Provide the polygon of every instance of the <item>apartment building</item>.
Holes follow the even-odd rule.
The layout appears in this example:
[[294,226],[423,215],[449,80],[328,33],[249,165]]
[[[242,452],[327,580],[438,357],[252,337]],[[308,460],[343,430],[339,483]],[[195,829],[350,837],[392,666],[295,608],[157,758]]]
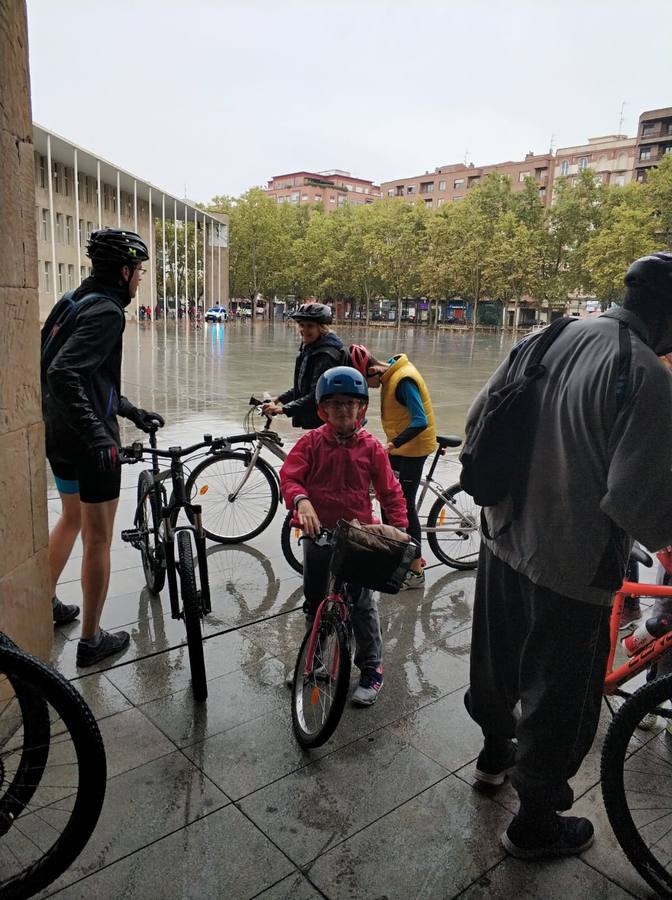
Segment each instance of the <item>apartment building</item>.
[[605,184],[622,186],[633,180],[636,151],[636,138],[620,134],[589,138],[586,144],[557,149],[555,157],[553,178],[564,177],[574,178],[584,169],[591,168]]
[[[77,286],[91,271],[85,248],[91,231],[106,226],[128,228],[139,233],[152,251],[155,239],[155,221],[174,223],[177,232],[187,222],[194,225],[196,238],[187,243],[186,264],[178,285],[178,302],[195,296],[196,272],[202,288],[199,305],[226,304],[229,298],[228,217],[199,210],[193,202],[178,198],[123,170],[99,156],[34,123],[33,128],[34,156],[35,207],[37,235],[40,317],[45,319],[51,307],[65,292]],[[152,252],[146,267],[148,272],[141,285],[134,310],[141,304],[153,307],[174,305],[175,299],[157,291],[158,276],[162,274],[161,283],[166,286],[169,248],[164,248],[158,253]]]
[[672,153],[672,107],[668,107],[654,110],[644,111],[639,118],[634,167],[636,180],[642,182],[646,180],[648,170],[659,163],[664,156]]
[[545,204],[550,203],[550,192],[549,187],[552,180],[553,158],[551,154],[537,155],[530,151],[522,161],[508,161],[496,164],[476,167],[473,163],[467,165],[462,163],[440,166],[432,172],[381,183],[383,197],[398,197],[410,202],[415,202],[420,198],[428,208],[437,208],[448,202],[458,201],[464,198],[471,187],[479,183],[487,174],[494,173],[510,177],[514,192],[524,190],[526,179],[531,178],[537,185],[539,195]]
[[321,203],[327,213],[346,205],[359,205],[370,204],[381,197],[381,189],[371,181],[354,177],[347,171],[336,169],[315,173],[304,171],[275,176],[269,181],[266,189],[267,195],[275,199],[277,203],[285,203],[314,206]]

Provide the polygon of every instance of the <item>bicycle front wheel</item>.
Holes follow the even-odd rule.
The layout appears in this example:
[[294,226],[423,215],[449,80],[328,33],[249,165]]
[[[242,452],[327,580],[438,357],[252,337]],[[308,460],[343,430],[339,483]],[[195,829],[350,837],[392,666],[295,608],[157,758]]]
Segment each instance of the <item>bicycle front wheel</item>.
[[[659,896],[672,896],[672,766],[672,736],[665,726],[672,724],[672,674],[643,685],[624,703],[613,718],[604,741],[601,764],[602,792],[605,806],[614,834],[630,862]],[[641,731],[638,724],[650,713],[659,717],[657,727],[650,731]]]
[[298,742],[304,748],[318,747],[325,743],[335,730],[343,712],[349,685],[351,666],[350,647],[345,626],[336,613],[327,613],[320,620],[313,657],[310,667],[307,663],[310,640],[312,632],[308,631],[304,637],[299,653],[295,669],[292,691],[292,720],[294,732]]
[[303,553],[300,542],[302,535],[302,529],[292,526],[291,522],[293,517],[292,511],[289,511],[283,523],[281,531],[281,547],[286,560],[293,570],[302,575],[303,573]]
[[60,675],[40,661],[3,641],[0,647],[0,823],[0,895],[6,900],[29,897],[46,887],[69,867],[87,843],[97,823],[104,800],[106,784],[106,759],[102,739],[94,717],[80,694]]
[[459,484],[453,484],[433,504],[427,518],[427,538],[430,548],[438,559],[445,564],[459,570],[471,570],[477,567],[480,544],[479,517],[479,507],[474,503],[473,498],[462,489]]
[[211,540],[222,543],[237,543],[249,540],[264,530],[272,520],[277,510],[279,499],[279,491],[273,470],[263,459],[259,459],[249,472],[248,458],[243,454],[232,451],[223,451],[208,457],[195,468],[189,477],[186,486],[187,497],[202,506],[202,520],[205,533]]
[[141,533],[141,543],[140,548],[144,574],[148,590],[153,594],[159,594],[164,585],[166,573],[161,545],[159,541],[159,532],[161,520],[159,500],[157,496],[153,474],[149,469],[140,473],[137,488],[137,499],[136,526]]
[[183,616],[185,624],[191,675],[192,689],[195,701],[204,701],[208,694],[201,627],[202,609],[199,592],[197,590],[194,565],[194,561],[190,531],[178,531],[177,537],[178,559]]

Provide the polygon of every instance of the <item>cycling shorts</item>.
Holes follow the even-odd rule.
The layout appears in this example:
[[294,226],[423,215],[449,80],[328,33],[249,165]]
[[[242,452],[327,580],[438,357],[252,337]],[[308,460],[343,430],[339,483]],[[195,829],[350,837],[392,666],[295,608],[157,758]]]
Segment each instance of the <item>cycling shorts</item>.
[[120,467],[114,472],[99,472],[90,461],[73,463],[60,460],[55,462],[50,459],[50,465],[55,478],[57,488],[61,494],[73,494],[78,493],[82,503],[99,503],[117,499],[120,495],[121,475]]

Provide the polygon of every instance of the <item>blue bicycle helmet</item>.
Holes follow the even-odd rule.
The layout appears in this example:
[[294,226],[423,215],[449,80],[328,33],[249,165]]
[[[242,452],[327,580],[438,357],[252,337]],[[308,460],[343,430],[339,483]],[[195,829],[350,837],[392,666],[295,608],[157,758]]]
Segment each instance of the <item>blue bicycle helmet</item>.
[[325,371],[318,381],[316,388],[316,401],[318,405],[327,398],[338,394],[349,396],[368,402],[368,385],[362,374],[352,367],[344,366],[338,366]]

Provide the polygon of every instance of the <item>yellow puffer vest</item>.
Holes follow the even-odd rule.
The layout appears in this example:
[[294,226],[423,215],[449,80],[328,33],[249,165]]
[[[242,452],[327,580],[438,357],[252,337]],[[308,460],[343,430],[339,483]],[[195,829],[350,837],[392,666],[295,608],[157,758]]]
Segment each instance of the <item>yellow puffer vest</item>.
[[396,389],[402,379],[411,379],[417,386],[424,406],[429,426],[413,439],[397,449],[392,449],[391,454],[407,457],[417,457],[430,455],[436,448],[436,429],[431,399],[424,380],[418,371],[405,354],[400,354],[392,365],[386,370],[381,379],[381,414],[382,422],[388,441],[391,441],[403,432],[410,424],[411,416],[409,409],[396,400]]

